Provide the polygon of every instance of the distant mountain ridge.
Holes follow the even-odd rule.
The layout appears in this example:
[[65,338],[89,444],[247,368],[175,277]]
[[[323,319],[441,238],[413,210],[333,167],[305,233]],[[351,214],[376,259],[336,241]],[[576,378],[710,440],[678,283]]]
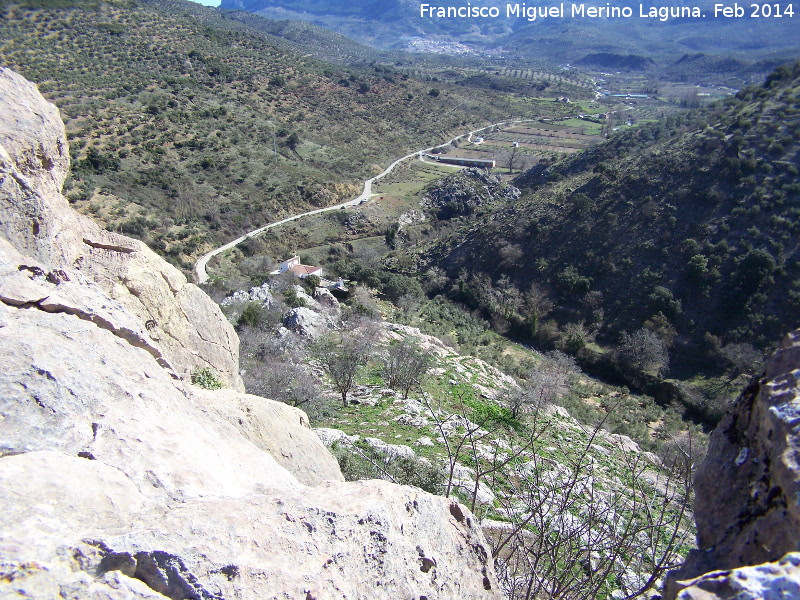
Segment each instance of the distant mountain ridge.
[[[786,59],[798,54],[796,18],[757,20],[753,18],[729,19],[713,16],[714,4],[711,0],[690,4],[701,9],[703,18],[640,18],[639,5],[632,5],[632,16],[628,18],[573,18],[569,15],[571,3],[564,3],[565,18],[541,18],[531,21],[523,17],[506,17],[506,3],[489,3],[482,6],[496,6],[501,14],[496,18],[439,18],[420,15],[420,3],[407,0],[370,1],[358,3],[335,0],[222,0],[221,9],[249,11],[272,19],[308,21],[378,48],[404,48],[410,37],[430,37],[464,42],[478,48],[502,48],[509,58],[545,59],[555,62],[575,62],[589,54],[600,52],[643,55],[658,62],[674,61],[684,54],[701,52],[718,55],[737,55],[741,58],[763,59],[776,53]],[[446,6],[465,7],[474,4],[465,0],[454,0]],[[559,2],[548,2],[536,7],[561,6]],[[645,15],[650,7],[643,4]],[[677,7],[689,4],[678,1]]]
[[316,2],[312,0],[224,0],[221,8],[236,8],[249,11],[256,11],[268,8],[279,8],[300,13],[349,15],[372,18],[404,18],[415,10],[419,10],[418,3],[407,0],[366,0],[357,3],[345,1],[330,0],[322,2]]

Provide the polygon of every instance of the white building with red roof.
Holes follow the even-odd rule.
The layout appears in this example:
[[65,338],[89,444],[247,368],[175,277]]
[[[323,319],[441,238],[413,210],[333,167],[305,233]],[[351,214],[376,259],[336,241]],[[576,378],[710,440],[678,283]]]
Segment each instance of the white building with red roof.
[[314,266],[300,264],[300,257],[296,255],[280,263],[278,271],[278,275],[288,272],[299,278],[304,279],[311,275],[322,276],[322,268]]

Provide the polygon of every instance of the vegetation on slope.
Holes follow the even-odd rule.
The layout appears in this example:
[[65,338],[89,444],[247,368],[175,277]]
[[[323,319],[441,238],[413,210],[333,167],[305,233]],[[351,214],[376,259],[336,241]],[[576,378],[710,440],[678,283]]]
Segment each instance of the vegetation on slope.
[[[77,207],[108,227],[143,239],[177,265],[189,268],[192,259],[215,244],[233,239],[256,224],[354,196],[363,180],[409,150],[437,143],[467,129],[525,111],[527,99],[415,78],[386,64],[332,65],[310,57],[311,50],[270,33],[288,34],[289,26],[255,28],[190,2],[153,1],[67,2],[31,0],[23,4],[2,3],[0,63],[39,83],[41,91],[61,109],[67,129],[74,169],[65,194]],[[352,42],[345,52],[355,52]]]
[[[411,327],[376,319],[379,311],[399,316],[389,303],[377,301],[358,286],[343,304],[334,303],[327,293],[310,296],[316,282],[286,276],[274,277],[258,289],[223,301],[223,308],[240,331],[245,384],[249,391],[306,409],[321,438],[331,447],[348,480],[379,478],[417,486],[434,493],[458,498],[483,520],[508,598],[524,598],[529,585],[544,595],[578,599],[605,598],[618,588],[633,595],[654,585],[663,571],[680,560],[691,544],[689,463],[702,442],[688,435],[683,424],[649,400],[583,377],[573,359],[557,352],[544,355],[514,345],[474,324],[478,320],[448,303],[432,300],[426,309],[404,311],[401,319],[424,325],[431,315],[430,325],[454,334],[465,349],[473,336],[515,350],[527,365],[520,383],[475,357],[457,353],[452,347]],[[584,426],[552,403],[577,407]],[[641,445],[635,443],[618,432],[634,435]],[[523,558],[535,556],[536,569]]]
[[429,247],[425,254],[428,265],[444,268],[454,286],[441,288],[456,299],[513,328],[511,334],[534,340],[544,347],[565,347],[581,357],[584,364],[620,381],[645,387],[664,372],[657,364],[622,366],[618,356],[603,351],[643,328],[655,333],[672,356],[672,375],[684,378],[705,369],[716,375],[741,373],[800,319],[800,177],[800,65],[778,69],[761,88],[750,88],[708,109],[633,129],[557,164],[539,164],[514,181],[524,191],[520,199],[511,203],[498,196],[493,207]]

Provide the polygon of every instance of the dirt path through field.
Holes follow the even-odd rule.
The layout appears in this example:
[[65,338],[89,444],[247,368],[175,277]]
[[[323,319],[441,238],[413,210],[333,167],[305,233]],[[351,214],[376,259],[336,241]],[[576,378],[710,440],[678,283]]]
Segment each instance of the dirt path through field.
[[[215,256],[233,248],[246,240],[275,227],[309,216],[357,205],[369,200],[372,195],[372,186],[373,182],[388,175],[398,164],[415,157],[422,157],[423,153],[431,152],[437,145],[410,153],[394,161],[381,173],[365,181],[362,193],[357,197],[343,203],[294,215],[272,223],[267,224],[253,230],[238,238],[203,255],[194,266],[198,284],[206,283],[209,278],[206,269],[208,262]],[[474,134],[496,126],[506,126],[526,122],[535,121],[532,119],[523,119],[505,121],[489,125],[455,137],[437,146],[449,144],[466,137],[469,142]]]

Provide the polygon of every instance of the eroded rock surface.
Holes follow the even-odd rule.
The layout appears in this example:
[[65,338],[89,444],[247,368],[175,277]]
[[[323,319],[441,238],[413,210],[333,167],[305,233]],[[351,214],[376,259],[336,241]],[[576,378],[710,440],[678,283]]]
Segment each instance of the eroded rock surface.
[[317,339],[327,331],[327,321],[324,315],[304,306],[292,309],[283,321],[286,327],[297,334],[305,336],[311,339]]
[[[157,359],[144,330],[126,308],[107,297],[94,282],[76,283],[79,274],[62,271],[65,282],[52,285],[55,274],[33,259],[16,253],[0,240],[0,340],[0,361],[5,366],[0,376],[0,450],[4,455],[52,449],[70,456],[88,456],[118,469],[144,490],[144,495],[186,498],[214,494],[244,496],[266,486],[299,487],[296,480],[267,453],[261,451],[218,411],[200,409],[211,403],[198,395],[196,387],[171,377]],[[302,425],[296,416],[286,424],[299,430]]]
[[[787,553],[800,550],[800,390],[800,329],[786,336],[780,347],[768,361],[763,375],[748,386],[732,406],[711,436],[708,453],[695,478],[696,497],[694,514],[697,525],[698,550],[692,551],[682,569],[671,577],[672,581],[690,579],[708,572],[779,561]],[[674,597],[674,589],[667,596]]]
[[101,462],[69,457],[57,452],[36,452],[0,459],[0,500],[8,510],[1,515],[3,560],[0,596],[12,592],[24,597],[59,598],[59,588],[70,587],[77,598],[89,596],[93,588],[105,588],[106,597],[131,597],[112,594],[114,584],[133,589],[142,597],[197,598],[387,598],[496,598],[493,573],[487,569],[486,546],[475,522],[464,507],[413,488],[376,481],[352,483],[330,482],[311,490],[273,488],[235,500],[212,496],[200,501],[163,504],[149,501],[123,474]]
[[230,387],[244,391],[238,372],[238,340],[232,327],[221,315],[219,308],[197,287],[188,283],[183,274],[160,258],[143,243],[102,229],[92,221],[72,210],[60,192],[69,168],[68,145],[57,108],[43,99],[34,85],[10,70],[3,67],[0,71],[0,234],[19,251],[47,265],[50,270],[68,269],[97,284],[107,295],[127,308],[147,329],[151,339],[177,374],[185,377],[196,367],[214,367]]
[[104,232],[69,209],[59,192],[67,162],[63,130],[56,111],[23,79],[4,69],[0,78],[0,365],[0,597],[51,599],[236,599],[428,598],[432,600],[500,598],[484,534],[467,509],[448,499],[380,481],[345,483],[336,462],[311,429],[303,411],[231,390],[203,391],[175,374],[206,364],[235,384],[237,336],[208,298],[142,244]]
[[790,553],[778,562],[740,568],[728,571],[715,571],[692,580],[682,581],[677,584],[682,588],[678,596],[678,600],[783,600],[800,598],[800,553]]
[[228,390],[210,391],[197,389],[193,394],[197,406],[221,417],[232,425],[248,440],[258,448],[269,453],[282,466],[287,469],[304,485],[317,485],[330,480],[343,481],[337,461],[325,448],[319,436],[311,430],[307,415],[301,410],[279,402],[265,402],[261,397],[238,393]]

